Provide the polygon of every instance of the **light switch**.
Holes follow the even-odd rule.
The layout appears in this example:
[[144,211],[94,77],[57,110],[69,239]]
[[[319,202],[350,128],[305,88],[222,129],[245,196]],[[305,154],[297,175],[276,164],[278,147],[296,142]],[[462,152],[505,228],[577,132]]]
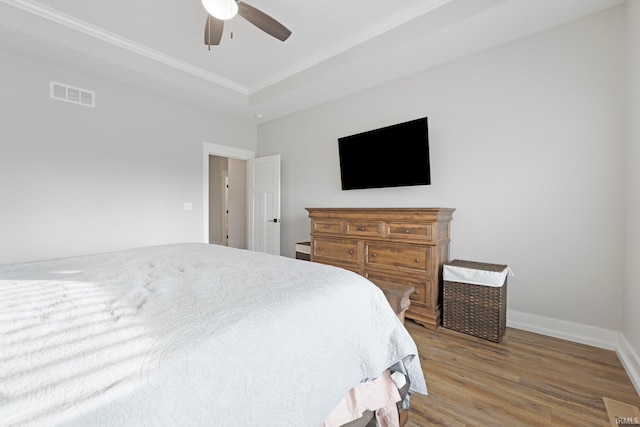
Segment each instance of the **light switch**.
[[184,210],[187,211],[191,211],[193,208],[192,203],[190,202],[184,202]]

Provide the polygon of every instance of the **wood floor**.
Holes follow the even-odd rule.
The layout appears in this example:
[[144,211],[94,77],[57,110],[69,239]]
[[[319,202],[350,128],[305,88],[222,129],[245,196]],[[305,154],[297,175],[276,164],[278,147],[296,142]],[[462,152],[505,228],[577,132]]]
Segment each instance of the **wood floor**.
[[408,427],[448,426],[610,426],[602,396],[640,407],[640,399],[622,366],[615,352],[583,345],[509,328],[500,344],[441,328],[434,332],[407,320],[405,325],[417,344],[429,392],[428,396],[412,395]]

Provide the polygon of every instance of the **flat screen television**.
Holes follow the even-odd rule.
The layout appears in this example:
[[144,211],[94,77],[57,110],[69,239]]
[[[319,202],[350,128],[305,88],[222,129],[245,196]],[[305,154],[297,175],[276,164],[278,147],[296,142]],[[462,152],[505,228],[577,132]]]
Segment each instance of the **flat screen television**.
[[338,138],[342,190],[424,185],[431,185],[430,171],[429,144],[427,117],[422,118],[344,137]]

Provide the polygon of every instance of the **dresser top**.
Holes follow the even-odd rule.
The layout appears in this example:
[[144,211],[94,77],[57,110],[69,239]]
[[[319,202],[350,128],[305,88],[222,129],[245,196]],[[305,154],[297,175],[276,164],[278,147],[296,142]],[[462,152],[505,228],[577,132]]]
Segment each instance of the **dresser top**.
[[355,211],[451,211],[451,212],[455,211],[455,208],[431,207],[403,207],[405,208],[397,207],[307,207],[306,210],[311,211]]
[[451,208],[431,207],[433,208],[340,208],[336,207],[328,208],[324,208],[306,207],[310,217],[339,218],[346,218],[365,217],[369,219],[383,219],[388,218],[408,220],[415,219],[423,219],[427,217],[440,220],[450,220],[455,209]]

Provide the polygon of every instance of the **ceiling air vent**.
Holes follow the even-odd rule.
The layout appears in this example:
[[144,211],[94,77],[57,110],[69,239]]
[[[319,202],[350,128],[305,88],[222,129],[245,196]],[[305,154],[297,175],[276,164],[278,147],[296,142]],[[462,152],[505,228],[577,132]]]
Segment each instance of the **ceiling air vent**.
[[82,89],[52,81],[50,83],[50,97],[58,100],[65,101],[90,107],[95,107],[95,92]]

